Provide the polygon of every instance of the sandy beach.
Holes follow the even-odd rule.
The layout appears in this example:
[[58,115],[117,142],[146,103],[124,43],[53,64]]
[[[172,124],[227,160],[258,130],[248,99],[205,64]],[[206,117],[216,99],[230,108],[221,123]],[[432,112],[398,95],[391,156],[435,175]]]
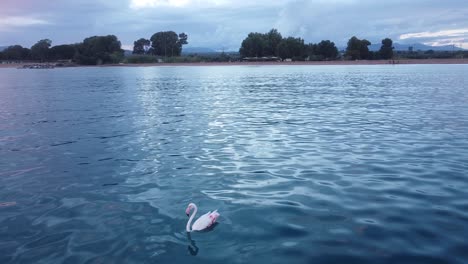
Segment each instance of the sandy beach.
[[[335,65],[391,65],[414,64],[468,64],[468,57],[463,59],[415,59],[393,60],[394,61],[386,60],[370,60],[348,61],[341,60],[331,61],[310,61],[288,62],[210,62],[188,63],[153,63],[131,64],[110,64],[95,66],[87,66],[79,65],[75,67],[143,67],[166,66],[259,66],[282,65],[314,65],[318,66]],[[20,68],[25,65],[38,64],[36,63],[12,63],[10,64],[0,64],[0,68]]]

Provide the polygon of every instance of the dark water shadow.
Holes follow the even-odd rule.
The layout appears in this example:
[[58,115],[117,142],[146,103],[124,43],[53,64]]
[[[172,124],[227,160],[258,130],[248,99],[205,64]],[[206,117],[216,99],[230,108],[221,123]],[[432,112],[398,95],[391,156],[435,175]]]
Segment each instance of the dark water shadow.
[[[196,245],[196,241],[191,238],[191,232],[186,232],[187,236],[187,239],[189,243],[188,248],[189,253],[193,256],[195,256],[198,254],[199,250],[199,249]],[[219,223],[216,222],[208,228],[204,230],[200,231],[196,231],[199,233],[207,233],[213,231],[214,229]]]
[[199,249],[196,245],[196,243],[191,237],[191,233],[189,232],[187,232],[187,238],[189,243],[188,248],[189,253],[193,256],[196,256],[198,253]]

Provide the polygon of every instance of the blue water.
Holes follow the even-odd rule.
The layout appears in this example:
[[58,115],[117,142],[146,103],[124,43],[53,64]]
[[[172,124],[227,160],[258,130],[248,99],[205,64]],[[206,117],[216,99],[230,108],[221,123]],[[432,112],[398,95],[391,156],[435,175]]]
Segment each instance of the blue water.
[[[468,65],[384,65],[380,66],[268,66],[101,68],[78,68],[43,70],[0,69],[0,263],[366,263],[468,263]],[[195,202],[202,213],[216,209],[221,213],[218,224],[211,232],[185,234],[185,208],[189,202]]]

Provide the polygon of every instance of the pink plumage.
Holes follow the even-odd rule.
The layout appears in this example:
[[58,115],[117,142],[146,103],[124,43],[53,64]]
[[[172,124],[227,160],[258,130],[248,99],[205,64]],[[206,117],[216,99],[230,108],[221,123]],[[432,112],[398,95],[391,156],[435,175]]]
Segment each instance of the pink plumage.
[[201,231],[206,229],[212,226],[217,220],[217,219],[220,215],[216,210],[212,212],[211,211],[199,217],[193,224],[190,229],[190,227],[191,223],[196,214],[198,209],[196,205],[194,203],[190,203],[187,208],[186,210],[186,214],[189,215],[191,210],[194,209],[194,211],[191,215],[189,220],[188,221],[186,226],[186,230],[187,232],[196,231]]

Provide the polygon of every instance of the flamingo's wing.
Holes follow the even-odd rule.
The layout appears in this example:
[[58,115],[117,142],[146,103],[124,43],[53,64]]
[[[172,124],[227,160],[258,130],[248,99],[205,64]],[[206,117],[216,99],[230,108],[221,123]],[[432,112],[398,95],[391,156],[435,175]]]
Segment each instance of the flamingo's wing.
[[218,217],[219,217],[219,214],[216,209],[214,212],[209,212],[201,216],[196,220],[192,226],[192,230],[195,231],[200,231],[205,229],[209,227],[214,223],[215,223]]

